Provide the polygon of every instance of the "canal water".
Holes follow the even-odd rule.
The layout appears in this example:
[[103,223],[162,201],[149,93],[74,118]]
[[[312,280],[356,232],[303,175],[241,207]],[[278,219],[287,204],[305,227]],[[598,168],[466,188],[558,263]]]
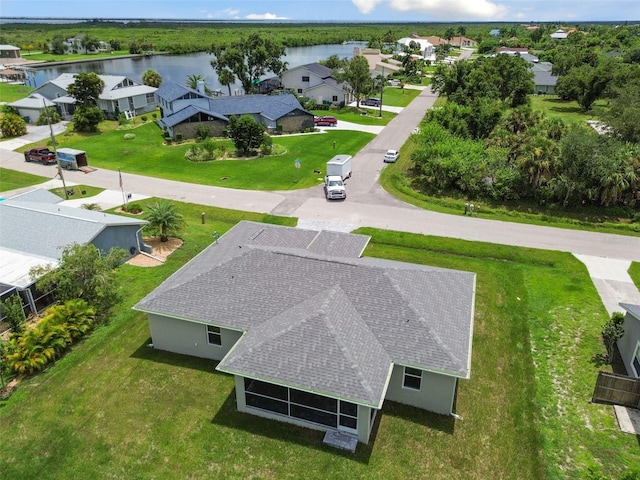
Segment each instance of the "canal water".
[[[204,78],[206,86],[212,90],[221,89],[223,93],[228,93],[227,87],[220,84],[210,62],[215,57],[206,53],[197,53],[180,55],[158,55],[108,59],[68,64],[33,66],[28,68],[26,84],[33,87],[38,87],[64,73],[95,73],[105,75],[122,75],[142,83],[142,74],[148,69],[153,69],[161,75],[163,82],[173,82],[185,85],[188,76],[199,75]],[[366,42],[350,42],[343,44],[330,44],[302,47],[292,47],[286,49],[286,56],[282,59],[287,62],[289,68],[326,59],[332,55],[336,55],[340,58],[352,59],[354,47],[366,48]],[[232,91],[236,88],[240,88],[240,84],[232,85]]]

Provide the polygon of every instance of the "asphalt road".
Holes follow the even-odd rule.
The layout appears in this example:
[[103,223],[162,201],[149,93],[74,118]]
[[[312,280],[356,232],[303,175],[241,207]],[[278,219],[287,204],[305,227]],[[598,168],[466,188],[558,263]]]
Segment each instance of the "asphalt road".
[[[563,251],[576,254],[626,260],[640,261],[640,238],[625,236],[520,224],[483,219],[481,208],[479,217],[443,214],[422,210],[402,202],[385,192],[378,184],[378,178],[385,165],[382,160],[386,149],[399,149],[436,100],[436,96],[426,89],[353,158],[353,176],[347,182],[348,198],[344,201],[326,201],[321,186],[303,190],[284,192],[249,191],[191,184],[136,175],[123,172],[125,190],[139,194],[226,208],[296,217],[305,222],[333,224],[356,228],[364,226],[500,244]],[[22,155],[9,150],[20,145],[15,142],[0,142],[0,167],[24,171],[52,178],[56,177],[56,167],[25,162]],[[65,172],[65,180],[119,191],[118,172],[99,169],[87,174],[77,171]],[[48,136],[48,130],[40,130],[40,140]],[[340,152],[328,152],[327,159]],[[1,195],[6,197],[17,192],[6,192]],[[27,141],[34,141],[35,131]]]

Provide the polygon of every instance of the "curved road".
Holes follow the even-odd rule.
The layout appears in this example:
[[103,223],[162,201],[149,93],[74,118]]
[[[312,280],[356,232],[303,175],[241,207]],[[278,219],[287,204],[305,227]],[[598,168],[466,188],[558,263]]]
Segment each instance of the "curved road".
[[[423,210],[404,203],[384,191],[377,181],[384,164],[381,160],[386,149],[400,149],[412,131],[420,122],[437,97],[427,88],[405,108],[367,145],[353,158],[353,177],[347,181],[348,199],[342,202],[326,202],[321,186],[303,190],[283,192],[249,191],[191,184],[123,173],[126,190],[138,194],[233,209],[298,217],[302,223],[316,222],[329,228],[341,227],[346,230],[363,226],[501,244],[563,251],[583,255],[626,260],[640,261],[640,238],[488,220],[481,218],[449,215]],[[28,172],[53,178],[56,174],[54,167],[24,162],[23,156],[10,150],[20,145],[13,142],[0,142],[0,167]],[[80,172],[65,172],[65,179],[70,182],[86,184],[119,191],[118,172],[100,169],[88,174]],[[34,139],[35,133],[23,139],[24,144],[48,137],[48,126],[47,130]],[[6,192],[5,196],[9,196],[17,192]]]

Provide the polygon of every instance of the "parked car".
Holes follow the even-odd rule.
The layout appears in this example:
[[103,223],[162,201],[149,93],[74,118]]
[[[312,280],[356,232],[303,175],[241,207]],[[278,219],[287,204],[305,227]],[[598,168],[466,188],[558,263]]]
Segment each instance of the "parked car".
[[362,105],[378,107],[381,105],[381,100],[377,98],[367,98],[361,101]]
[[24,152],[25,161],[28,162],[34,161],[39,162],[45,164],[51,164],[56,163],[56,153],[52,152],[46,147],[37,147]]
[[384,157],[384,162],[387,163],[395,163],[399,155],[399,151],[395,150],[387,150],[387,151]]
[[316,117],[314,118],[314,122],[316,126],[336,126],[338,122],[336,118],[332,116],[322,116],[320,117]]
[[396,79],[389,79],[388,82],[389,85],[395,87],[400,86],[400,81]]

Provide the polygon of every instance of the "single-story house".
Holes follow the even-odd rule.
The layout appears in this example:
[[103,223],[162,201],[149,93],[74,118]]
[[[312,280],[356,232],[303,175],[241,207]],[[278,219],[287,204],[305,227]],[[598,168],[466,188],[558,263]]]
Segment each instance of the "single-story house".
[[297,93],[297,95],[314,100],[316,104],[320,105],[324,103],[329,103],[335,105],[344,105],[350,103],[351,99],[349,91],[333,77],[333,73],[331,69],[319,63],[311,63],[300,65],[286,71],[281,74],[281,81],[285,88]]
[[0,46],[0,60],[4,61],[8,59],[17,59],[21,58],[20,52],[20,48],[12,45],[2,44]]
[[465,47],[476,47],[478,42],[474,40],[467,37],[461,36],[457,36],[452,38],[448,42],[451,46],[460,48]]
[[559,40],[560,39],[566,39],[568,35],[568,33],[561,29],[559,29],[554,32],[555,33],[550,34],[550,38]]
[[8,106],[16,108],[19,114],[27,123],[34,124],[36,123],[42,112],[45,107],[56,107],[55,103],[41,95],[37,93],[30,93],[27,97],[8,104]]
[[518,48],[500,47],[497,53],[519,56],[528,62],[532,71],[534,74],[534,91],[531,93],[542,94],[555,94],[555,87],[559,76],[552,74],[553,65],[549,62],[540,62],[537,56],[528,53],[528,49],[524,48]]
[[640,305],[621,303],[619,304],[626,312],[623,325],[624,334],[617,342],[618,349],[627,371],[628,375],[634,378],[640,378]]
[[0,215],[4,228],[0,229],[0,283],[3,287],[3,297],[18,291],[28,312],[38,312],[50,304],[51,299],[46,292],[37,292],[35,286],[36,279],[31,277],[30,270],[34,266],[58,264],[64,247],[73,244],[92,244],[105,253],[113,247],[124,248],[131,257],[140,251],[151,253],[151,248],[143,243],[141,230],[148,221],[63,205],[61,198],[44,189],[37,189],[0,202]]
[[231,116],[249,115],[266,127],[267,131],[274,132],[280,130],[284,132],[300,131],[314,127],[313,114],[303,109],[295,96],[289,93],[281,93],[273,95],[246,95],[209,97],[203,92],[191,89],[175,83],[162,83],[156,93],[156,101],[161,111],[161,119],[157,122],[163,130],[173,137],[180,133],[185,138],[194,138],[199,126],[203,125],[209,128],[210,136],[222,136]]
[[[113,75],[97,75],[105,84],[103,91],[99,96],[98,105],[108,119],[116,119],[119,113],[130,112],[130,115],[137,116],[155,111],[157,107],[154,96],[156,88],[139,83],[125,76]],[[75,110],[75,99],[67,94],[67,89],[75,80],[75,73],[65,73],[52,80],[45,83],[31,92],[31,94],[37,93],[52,101],[56,105],[63,120],[70,120]]]
[[356,234],[311,230],[241,221],[134,306],[135,310],[147,313],[154,348],[218,361],[216,369],[234,376],[237,409],[243,412],[325,431],[341,431],[367,444],[375,419],[387,399],[445,415],[453,415],[458,379],[470,379],[475,289],[475,273],[361,256],[371,237]]

